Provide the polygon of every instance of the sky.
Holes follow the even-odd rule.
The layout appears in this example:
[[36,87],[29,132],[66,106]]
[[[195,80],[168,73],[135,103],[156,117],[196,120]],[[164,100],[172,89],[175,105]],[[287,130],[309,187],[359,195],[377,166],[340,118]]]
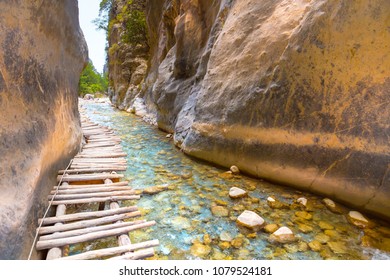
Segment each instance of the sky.
[[106,36],[104,30],[96,30],[96,26],[91,22],[98,17],[99,11],[99,4],[101,0],[79,0],[79,15],[80,25],[83,31],[86,40],[88,45],[89,53],[89,57],[92,61],[97,71],[101,73],[103,72],[103,66],[104,68],[106,53],[105,55]]

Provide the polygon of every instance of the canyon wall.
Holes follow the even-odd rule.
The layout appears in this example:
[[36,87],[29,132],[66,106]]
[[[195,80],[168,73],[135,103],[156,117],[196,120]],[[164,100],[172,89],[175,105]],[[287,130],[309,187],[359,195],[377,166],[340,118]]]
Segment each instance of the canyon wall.
[[115,83],[111,83],[112,97],[118,107],[130,110],[141,97],[149,114],[154,116],[159,128],[174,134],[175,144],[187,154],[228,167],[234,164],[246,173],[275,182],[320,194],[390,220],[390,112],[389,108],[390,88],[390,2],[386,0],[359,1],[335,0],[268,0],[250,1],[218,0],[214,1],[196,0],[148,0],[144,10],[148,26],[148,67],[143,78],[131,95],[121,95]]
[[[38,221],[48,204],[47,195],[52,187],[57,184],[56,177],[58,170],[66,167],[69,161],[79,149],[82,136],[77,105],[79,76],[87,60],[87,47],[79,26],[78,13],[78,5],[76,0],[52,1],[19,1],[2,0],[0,4],[0,158],[0,259],[27,259]],[[34,253],[33,258],[39,257]]]

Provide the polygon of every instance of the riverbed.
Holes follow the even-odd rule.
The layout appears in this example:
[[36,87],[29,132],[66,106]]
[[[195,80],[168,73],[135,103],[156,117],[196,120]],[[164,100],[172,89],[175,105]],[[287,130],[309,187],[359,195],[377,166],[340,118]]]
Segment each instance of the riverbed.
[[[158,223],[150,229],[132,232],[130,236],[133,242],[139,242],[151,239],[159,239],[160,245],[156,252],[155,259],[212,259],[216,260],[289,259],[298,260],[315,259],[390,259],[390,228],[385,222],[369,217],[371,224],[370,228],[360,228],[348,222],[347,213],[352,209],[339,205],[342,213],[334,213],[325,206],[322,197],[241,175],[229,174],[228,169],[220,168],[187,156],[174,146],[172,137],[132,114],[114,109],[108,102],[98,103],[91,101],[83,101],[83,107],[92,121],[113,128],[117,135],[121,137],[123,149],[127,153],[128,167],[125,177],[136,190],[142,191],[153,186],[162,186],[163,191],[152,194],[143,194],[141,199],[136,203],[143,215],[141,219],[154,220]],[[250,210],[261,216],[268,225],[285,226],[291,229],[297,240],[288,244],[272,243],[269,238],[271,233],[264,230],[252,232],[237,226],[236,218],[245,210]],[[117,244],[115,238],[110,238],[100,242],[71,246],[69,254],[102,247],[107,243]],[[229,198],[229,191],[233,186],[247,191],[248,195],[243,198],[235,199]],[[270,196],[283,207],[271,207],[267,200]],[[300,197],[307,199],[306,207],[297,202]],[[88,209],[89,205],[84,205],[83,208]]]

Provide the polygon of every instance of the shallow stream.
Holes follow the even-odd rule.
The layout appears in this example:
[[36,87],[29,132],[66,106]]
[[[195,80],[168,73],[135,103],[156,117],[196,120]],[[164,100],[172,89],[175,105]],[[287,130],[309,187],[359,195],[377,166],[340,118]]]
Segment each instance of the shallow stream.
[[[165,133],[146,123],[132,114],[116,110],[106,103],[84,102],[83,106],[91,120],[114,129],[117,135],[121,137],[123,149],[127,153],[128,169],[125,173],[125,177],[135,189],[143,189],[150,186],[167,185],[169,189],[153,195],[143,195],[137,204],[143,214],[142,219],[157,221],[157,225],[145,230],[138,230],[130,234],[133,243],[158,238],[160,243],[155,259],[307,259],[390,259],[390,236],[390,228],[378,220],[372,220],[375,227],[368,229],[361,229],[349,223],[345,214],[336,214],[328,210],[322,201],[322,197],[240,175],[226,174],[226,170],[189,158],[174,146],[171,138],[167,138]],[[250,232],[238,227],[235,220],[245,210],[251,210],[263,217],[266,223],[290,227],[298,240],[289,244],[275,244],[268,240],[270,234],[263,230],[256,233]],[[111,243],[116,246],[116,238],[110,238],[101,243],[84,244],[70,247],[70,254],[90,249],[97,249]],[[249,197],[232,200],[228,195],[230,187],[237,187],[248,191]],[[271,196],[286,206],[279,209],[270,208],[266,199]],[[307,207],[302,206],[295,201],[304,196],[308,201]],[[352,209],[344,208],[345,213]],[[89,205],[84,205],[86,211]]]

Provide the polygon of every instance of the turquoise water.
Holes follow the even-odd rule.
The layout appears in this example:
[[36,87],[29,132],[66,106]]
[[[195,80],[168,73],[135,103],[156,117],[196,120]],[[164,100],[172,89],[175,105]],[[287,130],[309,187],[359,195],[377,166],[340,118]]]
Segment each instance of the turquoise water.
[[[125,177],[135,189],[143,189],[150,186],[167,185],[168,190],[152,195],[145,195],[136,203],[143,214],[143,219],[156,221],[157,225],[146,230],[139,230],[130,234],[133,243],[158,238],[161,245],[156,251],[156,259],[374,259],[390,259],[390,254],[382,249],[390,248],[389,228],[379,221],[375,221],[375,228],[368,230],[360,229],[348,222],[345,215],[334,214],[325,208],[321,197],[244,176],[226,175],[226,170],[189,158],[173,145],[172,139],[166,137],[166,133],[160,131],[132,114],[116,110],[106,103],[85,102],[83,106],[91,120],[114,129],[117,135],[121,137],[123,149],[127,153],[128,165]],[[276,224],[280,226],[288,226],[295,234],[299,241],[289,244],[275,244],[268,241],[269,233],[262,231],[255,234],[238,227],[235,220],[245,210],[251,210],[263,217],[267,224]],[[234,200],[228,197],[229,189],[234,186],[249,191],[249,197]],[[289,206],[285,209],[274,209],[268,206],[267,199],[270,195]],[[213,214],[211,208],[217,205],[221,205],[228,215],[220,217]],[[294,203],[300,196],[308,199],[308,208],[303,208]],[[315,252],[312,247],[314,239],[323,244]],[[71,253],[84,250],[79,246],[71,248]],[[116,243],[116,239],[106,239],[105,243]],[[96,242],[87,248],[104,246]]]

